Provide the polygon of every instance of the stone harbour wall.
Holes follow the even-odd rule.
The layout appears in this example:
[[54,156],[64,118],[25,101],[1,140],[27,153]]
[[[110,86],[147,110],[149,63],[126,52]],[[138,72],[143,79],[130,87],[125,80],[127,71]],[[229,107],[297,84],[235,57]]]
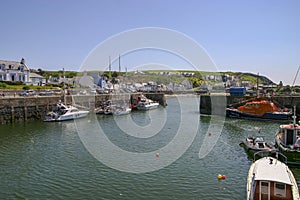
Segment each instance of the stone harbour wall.
[[[33,120],[43,120],[48,112],[53,111],[56,109],[57,102],[60,100],[64,102],[64,96],[35,96],[31,97],[9,96],[0,97],[0,124],[3,124],[19,122]],[[116,99],[113,94],[102,94],[98,95],[82,95],[66,96],[66,101],[68,105],[71,104],[76,105],[78,108],[83,109],[92,110],[103,102],[109,99]],[[159,93],[157,94],[144,94],[146,97],[159,102],[161,106],[166,106],[166,100],[164,94]],[[141,94],[131,94],[131,99],[136,97]]]

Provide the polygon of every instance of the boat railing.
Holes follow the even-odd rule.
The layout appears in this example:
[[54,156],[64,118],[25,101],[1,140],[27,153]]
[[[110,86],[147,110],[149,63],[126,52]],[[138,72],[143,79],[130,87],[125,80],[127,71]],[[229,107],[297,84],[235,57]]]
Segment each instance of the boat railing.
[[259,157],[258,158],[270,156],[275,158],[286,164],[287,164],[287,157],[283,154],[281,153],[277,150],[273,150],[271,151],[267,151],[269,152],[263,151],[259,151],[255,153],[254,152],[253,160],[254,158],[253,162],[254,162],[258,159],[255,158]]

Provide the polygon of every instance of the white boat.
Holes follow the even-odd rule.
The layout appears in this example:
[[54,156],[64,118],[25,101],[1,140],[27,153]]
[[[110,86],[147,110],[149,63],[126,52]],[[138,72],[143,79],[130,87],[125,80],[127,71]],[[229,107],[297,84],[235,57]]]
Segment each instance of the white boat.
[[89,111],[80,110],[77,108],[73,106],[68,106],[60,102],[57,105],[57,111],[54,111],[47,114],[45,120],[43,121],[48,122],[63,121],[76,119],[85,117],[88,115]]
[[112,114],[115,115],[122,115],[129,114],[131,112],[131,108],[129,107],[115,107],[114,109],[113,107]]
[[140,110],[148,110],[157,108],[159,105],[159,103],[154,101],[150,99],[144,98],[143,98],[138,102],[137,107],[137,109]]
[[250,168],[248,173],[247,186],[247,200],[278,200],[276,199],[285,200],[299,200],[299,193],[297,183],[295,179],[293,174],[286,164],[273,157],[263,157],[252,164]]
[[104,108],[100,107],[96,108],[94,110],[95,115],[96,114],[104,114]]

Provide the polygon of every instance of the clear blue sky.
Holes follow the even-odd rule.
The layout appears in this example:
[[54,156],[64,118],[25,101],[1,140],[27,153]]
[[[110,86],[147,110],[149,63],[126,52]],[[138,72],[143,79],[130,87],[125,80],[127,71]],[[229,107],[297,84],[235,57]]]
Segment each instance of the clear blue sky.
[[[159,27],[171,29],[184,33],[203,46],[215,63],[220,71],[237,71],[259,73],[268,77],[276,83],[282,80],[284,84],[292,84],[295,74],[300,63],[300,0],[294,0],[209,0],[205,1],[197,0],[180,1],[170,0],[85,0],[18,0],[1,0],[0,21],[1,25],[0,50],[0,60],[20,60],[23,56],[30,68],[41,68],[47,70],[57,70],[63,67],[68,70],[78,70],[83,61],[92,49],[111,36],[130,29],[146,27]],[[135,65],[133,61],[126,59],[121,63],[129,68]],[[300,73],[295,84],[300,85]],[[170,66],[175,64],[170,61]]]

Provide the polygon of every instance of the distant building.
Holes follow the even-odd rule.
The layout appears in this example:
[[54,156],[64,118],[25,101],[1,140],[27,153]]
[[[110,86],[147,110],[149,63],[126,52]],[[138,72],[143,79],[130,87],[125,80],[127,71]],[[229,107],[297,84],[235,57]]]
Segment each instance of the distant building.
[[107,79],[104,74],[100,75],[98,74],[100,73],[91,73],[90,75],[93,79],[94,80],[94,84],[102,88],[106,88],[107,84]]
[[79,82],[80,86],[87,87],[92,87],[94,84],[94,80],[92,76],[87,75],[87,72],[84,72],[83,76],[79,78]]
[[27,84],[37,85],[41,86],[46,84],[46,78],[45,78],[42,76],[38,74],[34,73],[29,73],[29,82],[28,80]]
[[29,78],[30,72],[29,74],[29,69],[25,63],[25,59],[23,57],[20,62],[14,61],[10,61],[0,60],[0,81],[20,81],[25,83],[29,81],[30,76]]

